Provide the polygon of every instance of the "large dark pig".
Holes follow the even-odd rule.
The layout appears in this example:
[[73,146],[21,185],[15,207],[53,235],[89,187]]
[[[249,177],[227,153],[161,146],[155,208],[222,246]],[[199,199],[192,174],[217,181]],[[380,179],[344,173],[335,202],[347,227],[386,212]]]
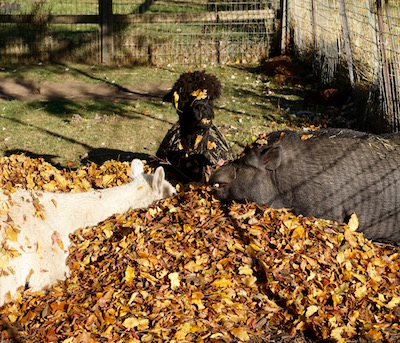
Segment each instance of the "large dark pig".
[[220,168],[211,176],[210,182],[218,198],[228,201],[234,200],[240,202],[251,201],[277,208],[285,207],[292,209],[294,213],[334,220],[341,222],[347,221],[354,211],[359,219],[359,229],[368,238],[377,241],[400,244],[400,134],[382,136],[378,136],[345,129],[322,129],[311,133],[300,133],[289,131],[274,132],[267,137],[266,145],[255,143],[246,149],[242,157]]

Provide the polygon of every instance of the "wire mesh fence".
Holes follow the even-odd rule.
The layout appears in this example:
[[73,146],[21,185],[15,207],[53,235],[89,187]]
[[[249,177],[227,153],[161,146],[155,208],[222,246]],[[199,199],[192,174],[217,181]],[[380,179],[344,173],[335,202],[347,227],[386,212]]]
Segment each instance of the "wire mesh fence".
[[[277,24],[276,15],[279,8],[279,0],[239,0],[223,1],[209,0],[157,1],[153,0],[135,1],[113,0],[112,5],[112,15],[108,26],[112,26],[111,62],[123,64],[142,63],[152,63],[161,65],[183,63],[187,64],[200,63],[221,63],[238,59],[250,62],[257,61],[268,55],[275,37]],[[0,30],[2,31],[0,45],[0,61],[35,59],[49,60],[70,59],[74,61],[99,63],[101,59],[101,30],[99,30],[101,6],[102,1],[94,0],[81,1],[73,0],[67,2],[59,0],[17,0],[10,3],[0,3]],[[26,15],[26,20],[21,21],[16,15]]]
[[[400,77],[399,70],[400,48],[400,1],[388,0],[361,0],[290,0],[288,4],[289,17],[293,31],[294,50],[304,59],[311,59],[323,82],[328,83],[340,76],[339,73],[345,70],[347,74],[347,78],[353,89],[368,90],[368,98],[366,102],[366,111],[380,111],[388,127],[382,128],[391,131],[400,131]],[[371,113],[376,117],[376,113]]]

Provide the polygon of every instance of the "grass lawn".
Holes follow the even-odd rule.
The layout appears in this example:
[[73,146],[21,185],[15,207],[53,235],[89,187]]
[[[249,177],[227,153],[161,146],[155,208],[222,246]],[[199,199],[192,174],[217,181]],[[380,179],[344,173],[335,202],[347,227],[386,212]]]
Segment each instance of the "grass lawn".
[[[44,156],[50,163],[64,167],[76,168],[88,159],[97,162],[111,158],[116,159],[137,153],[145,157],[155,154],[161,141],[170,127],[178,118],[171,104],[162,103],[162,96],[172,85],[182,72],[188,71],[190,68],[120,67],[55,64],[40,64],[31,66],[3,66],[4,70],[0,74],[0,127],[0,152],[2,156],[18,152],[23,152],[35,156]],[[235,153],[239,153],[248,142],[257,134],[289,126],[302,126],[305,121],[294,114],[302,103],[301,90],[291,87],[276,87],[267,76],[251,72],[249,68],[236,65],[220,67],[207,66],[207,71],[217,76],[222,82],[222,96],[216,103],[215,122],[231,145]],[[204,65],[194,69],[202,69]],[[121,92],[127,95],[121,97]]]

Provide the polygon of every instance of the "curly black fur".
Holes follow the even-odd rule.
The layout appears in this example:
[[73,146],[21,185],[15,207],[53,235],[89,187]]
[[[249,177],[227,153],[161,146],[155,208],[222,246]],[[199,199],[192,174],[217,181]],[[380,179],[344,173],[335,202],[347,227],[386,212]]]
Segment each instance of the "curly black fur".
[[173,96],[174,92],[177,92],[179,96],[179,109],[185,105],[189,101],[193,101],[194,97],[190,94],[199,89],[203,90],[207,88],[207,99],[213,101],[219,98],[221,94],[221,84],[217,77],[211,74],[208,74],[203,71],[195,71],[181,74],[179,78],[175,83],[170,91],[163,97],[163,101],[168,102],[173,102]]

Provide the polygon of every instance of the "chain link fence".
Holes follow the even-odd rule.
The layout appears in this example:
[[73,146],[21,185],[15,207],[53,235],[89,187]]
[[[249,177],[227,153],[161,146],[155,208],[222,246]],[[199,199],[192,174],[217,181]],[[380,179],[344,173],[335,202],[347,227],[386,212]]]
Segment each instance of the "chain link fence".
[[[278,23],[276,18],[279,8],[279,0],[236,0],[226,1],[206,0],[160,1],[151,0],[137,1],[71,0],[67,2],[60,0],[17,0],[12,2],[0,3],[0,61],[53,60],[67,59],[78,62],[97,63],[103,61],[102,44],[109,44],[109,62],[118,64],[151,63],[159,65],[176,64],[222,63],[237,60],[255,62],[268,55],[276,35]],[[102,17],[107,18],[107,43],[102,42]],[[104,13],[112,3],[111,13]]]

